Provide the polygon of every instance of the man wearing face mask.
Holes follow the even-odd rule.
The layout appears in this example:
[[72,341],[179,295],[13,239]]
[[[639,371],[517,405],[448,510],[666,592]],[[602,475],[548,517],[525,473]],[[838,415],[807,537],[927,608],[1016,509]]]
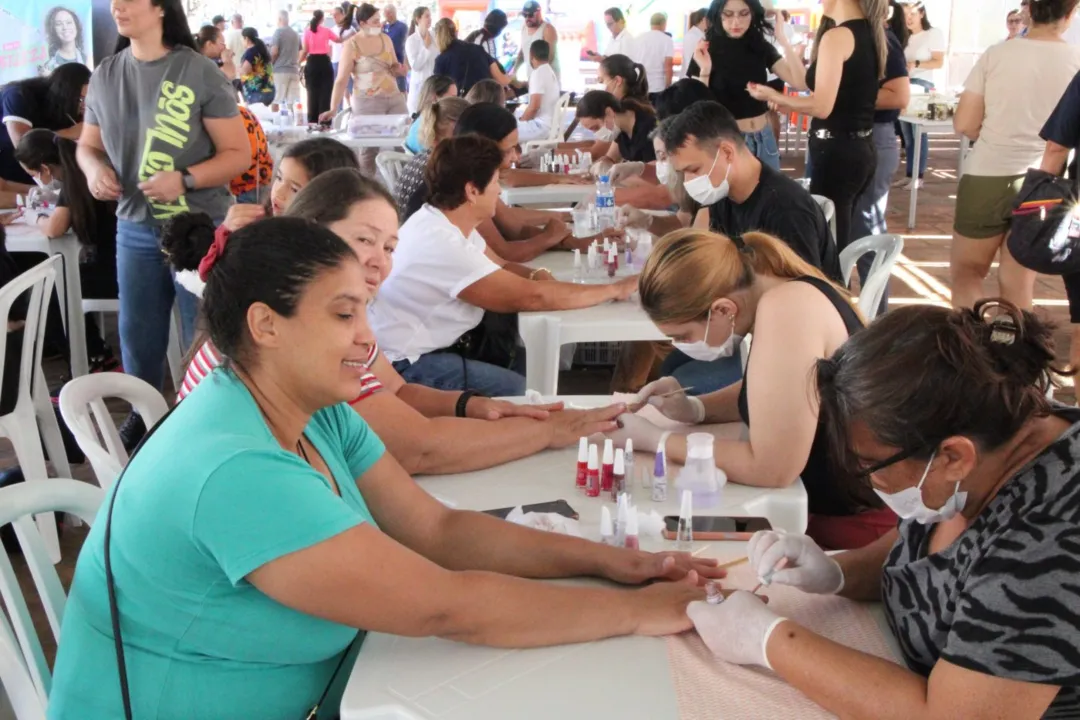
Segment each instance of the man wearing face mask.
[[673,171],[684,173],[684,189],[690,197],[709,211],[710,229],[733,237],[757,230],[776,236],[789,245],[797,254],[832,280],[842,282],[838,253],[822,210],[810,194],[797,182],[764,164],[750,152],[734,117],[726,108],[715,102],[698,102],[663,123],[659,132],[668,156],[668,165],[657,167],[657,176]]
[[[1080,598],[1075,537],[1080,515],[1080,413],[1045,398],[1054,359],[1053,327],[1007,303],[981,300],[971,310],[912,305],[892,311],[852,337],[830,358],[818,361],[815,374],[823,428],[833,446],[847,449],[835,465],[856,483],[869,486],[901,519],[899,526],[864,548],[830,556],[806,535],[757,532],[747,548],[751,567],[766,584],[786,585],[810,593],[881,602],[904,663],[897,664],[836,643],[778,615],[749,592],[738,592],[716,607],[693,602],[687,612],[709,648],[719,661],[767,667],[837,717],[888,717],[1025,718],[1080,716]],[[854,676],[874,693],[849,686]]]

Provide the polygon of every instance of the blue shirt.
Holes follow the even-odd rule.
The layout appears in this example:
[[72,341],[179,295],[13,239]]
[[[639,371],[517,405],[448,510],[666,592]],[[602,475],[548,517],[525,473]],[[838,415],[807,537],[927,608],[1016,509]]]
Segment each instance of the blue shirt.
[[419,154],[425,149],[421,147],[418,135],[420,124],[420,119],[418,116],[410,126],[404,145],[409,151],[415,154]]
[[[904,51],[894,33],[890,30],[886,30],[887,48],[885,75],[881,82],[882,85],[889,81],[909,75]],[[899,109],[891,110],[876,110],[874,114],[874,124],[891,123],[897,120],[901,114]]]
[[[316,702],[357,630],[291,609],[263,594],[245,579],[249,573],[282,556],[316,545],[357,525],[374,521],[355,483],[385,452],[382,443],[348,404],[333,406],[316,412],[304,432],[332,472],[342,496],[334,495],[326,478],[275,440],[247,387],[230,371],[218,368],[193,391],[151,437],[128,466],[115,503],[111,546],[134,718],[297,720]],[[108,496],[81,551],[64,619],[48,713],[49,719],[108,720],[123,717],[103,562],[103,543]]]
[[[405,58],[405,43],[408,33],[408,26],[403,22],[399,20],[392,23],[385,23],[383,27],[383,32],[389,36],[392,42],[398,62],[404,62]],[[406,80],[403,76],[395,79],[399,89],[404,92],[406,89]]]
[[[1040,132],[1041,139],[1052,142],[1069,149],[1080,149],[1080,72],[1073,78],[1059,102]],[[1070,177],[1077,181],[1077,158],[1068,168]]]
[[453,78],[461,96],[467,94],[474,84],[486,79],[491,79],[491,64],[497,62],[481,46],[465,43],[461,40],[455,39],[447,50],[437,56],[434,67],[434,74],[441,75],[446,75]]

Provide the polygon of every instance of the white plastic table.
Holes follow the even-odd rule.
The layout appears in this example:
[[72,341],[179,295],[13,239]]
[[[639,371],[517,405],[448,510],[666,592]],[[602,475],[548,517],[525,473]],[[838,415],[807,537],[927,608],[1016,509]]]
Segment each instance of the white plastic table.
[[271,155],[275,162],[279,161],[286,148],[303,140],[316,137],[327,137],[338,141],[350,148],[357,150],[368,148],[391,149],[403,146],[406,136],[352,136],[344,131],[320,132],[310,132],[304,127],[280,127],[268,126],[263,128],[266,134]]
[[593,184],[581,185],[558,184],[545,186],[510,188],[503,188],[501,196],[502,202],[512,206],[539,207],[562,207],[582,202],[586,202],[595,197],[596,189]]
[[[629,341],[655,341],[667,339],[648,318],[634,295],[630,301],[606,303],[589,308],[561,311],[521,312],[518,316],[518,330],[526,355],[526,387],[549,397],[557,394],[560,348],[564,344],[583,342]],[[548,267],[560,281],[572,280],[572,253],[554,251],[543,254],[529,264],[534,267]]]
[[63,276],[56,285],[59,302],[64,311],[63,319],[68,338],[72,373],[75,378],[89,373],[89,367],[86,336],[82,307],[82,294],[79,264],[80,245],[74,234],[69,232],[57,238],[48,239],[40,229],[26,222],[25,217],[6,227],[8,252],[35,252],[62,256]]
[[[510,650],[473,646],[435,638],[408,638],[370,632],[353,669],[342,700],[341,720],[418,720],[438,717],[442,720],[549,720],[553,718],[612,718],[664,720],[677,718],[676,697],[663,638],[626,637],[578,645],[525,650]],[[430,493],[463,509],[479,510],[566,499],[579,514],[584,537],[598,539],[600,507],[611,498],[587,498],[574,488],[576,448],[544,453],[488,470],[419,480]],[[806,530],[807,499],[801,481],[786,489],[765,489],[727,484],[721,505],[709,514],[764,515],[776,526],[796,533]],[[745,557],[746,542],[699,542],[693,547],[696,554],[726,561]],[[669,479],[669,502],[653,504],[638,482],[632,491],[639,510],[656,509],[661,515],[679,514],[674,485]],[[595,406],[609,399],[602,396],[560,398],[575,404]],[[650,550],[673,549],[673,542],[642,538],[642,548]],[[719,434],[738,438],[742,425],[714,426]],[[651,455],[637,452],[635,466],[651,465]],[[561,582],[601,583],[593,579]],[[669,474],[677,475],[674,463]]]
[[[932,130],[955,132],[952,119],[944,120],[931,120],[915,116],[903,115],[898,120],[913,124],[913,148],[909,148],[908,152],[913,152],[912,161],[912,167],[918,170],[921,160],[921,140],[923,133]],[[910,187],[910,199],[907,229],[911,230],[915,228],[918,190],[918,183],[913,182]],[[965,157],[970,146],[970,141],[966,136],[961,135],[961,146],[959,152],[957,168],[957,178],[962,177]]]

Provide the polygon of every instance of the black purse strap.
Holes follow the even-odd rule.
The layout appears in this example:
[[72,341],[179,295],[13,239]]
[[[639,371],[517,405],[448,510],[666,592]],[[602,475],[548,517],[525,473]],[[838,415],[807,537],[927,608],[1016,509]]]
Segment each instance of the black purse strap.
[[[133,720],[130,693],[120,621],[120,616],[116,596],[115,583],[111,563],[111,529],[113,512],[120,485],[127,468],[144,445],[179,405],[179,403],[171,408],[146,434],[131,453],[128,463],[115,481],[109,503],[104,536],[104,562],[107,585],[109,608],[123,704],[125,720]],[[352,650],[360,636],[359,630],[342,655],[335,669],[317,702],[305,716],[303,720],[314,720]]]

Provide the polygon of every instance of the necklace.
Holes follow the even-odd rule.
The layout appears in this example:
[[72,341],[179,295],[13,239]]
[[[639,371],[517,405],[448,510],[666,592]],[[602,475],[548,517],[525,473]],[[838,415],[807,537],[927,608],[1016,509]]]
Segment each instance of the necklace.
[[301,440],[297,440],[297,451],[300,456],[310,465],[311,464],[305,449],[304,448]]

